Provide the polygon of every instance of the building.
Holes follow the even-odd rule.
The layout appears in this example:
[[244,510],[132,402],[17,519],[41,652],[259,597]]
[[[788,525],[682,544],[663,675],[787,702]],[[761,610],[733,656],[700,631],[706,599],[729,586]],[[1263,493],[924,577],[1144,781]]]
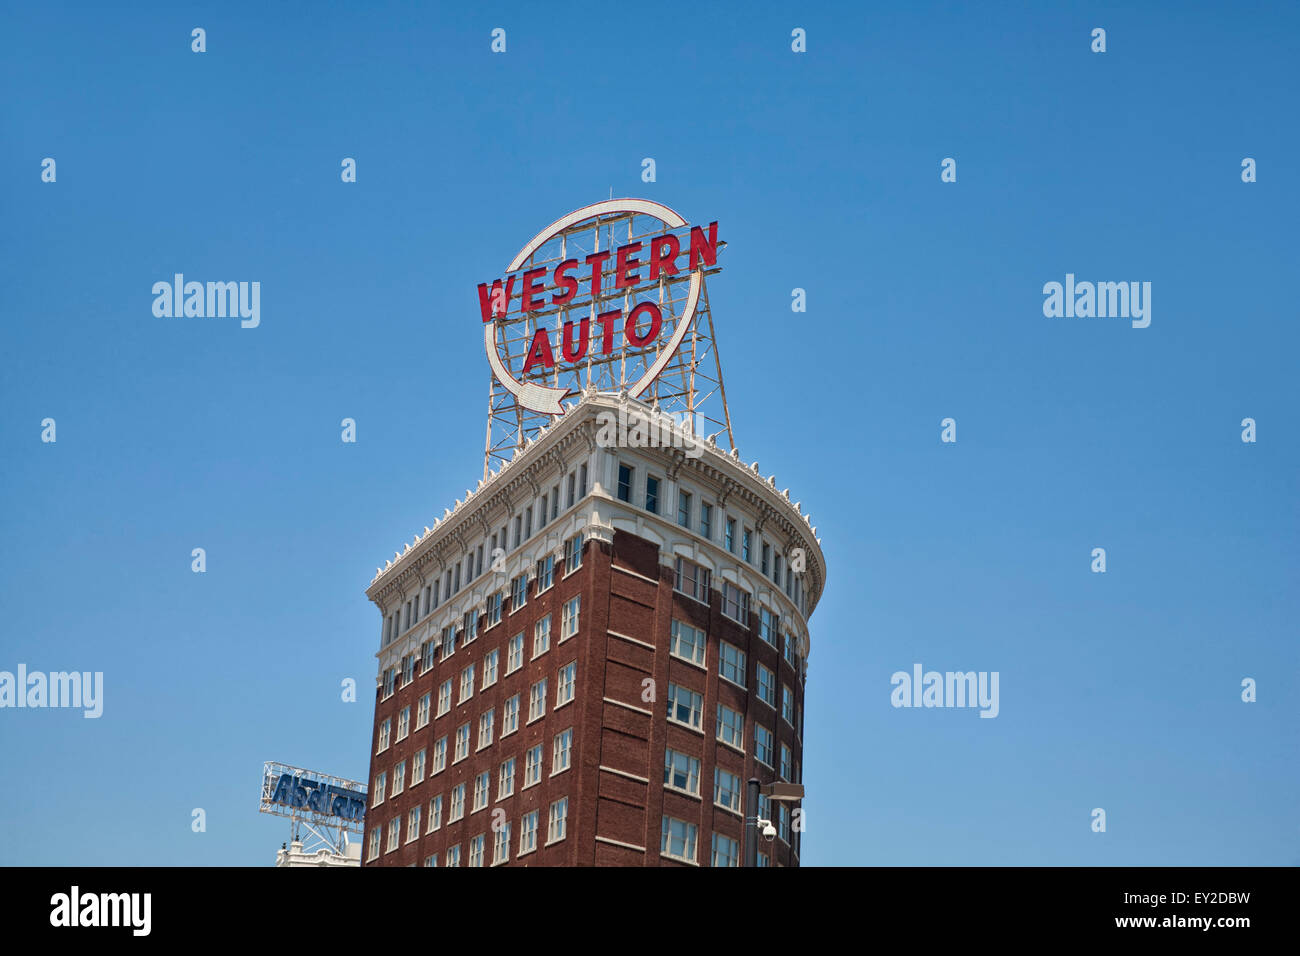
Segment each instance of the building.
[[344,845],[342,853],[324,847],[308,852],[303,841],[294,840],[276,851],[275,867],[356,867],[360,865],[360,844],[353,843]]
[[[743,844],[742,788],[746,779],[801,781],[807,622],[824,586],[824,560],[813,530],[795,503],[735,456],[703,443],[692,458],[679,447],[605,447],[600,424],[616,415],[656,417],[651,408],[615,395],[589,394],[380,573],[366,593],[384,613],[363,865],[594,865],[737,865]],[[800,837],[784,804],[759,811],[779,829],[775,841],[760,844],[760,864],[799,865]],[[682,440],[675,422],[661,414],[657,420]]]

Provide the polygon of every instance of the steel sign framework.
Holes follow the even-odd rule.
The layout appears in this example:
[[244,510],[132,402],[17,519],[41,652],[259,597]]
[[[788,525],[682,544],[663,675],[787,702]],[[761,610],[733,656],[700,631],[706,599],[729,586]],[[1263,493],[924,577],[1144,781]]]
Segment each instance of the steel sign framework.
[[341,854],[348,843],[347,833],[362,834],[367,791],[364,783],[277,762],[266,762],[264,766],[259,812],[290,818],[292,840],[303,840],[305,853],[322,848]]
[[692,229],[685,219],[667,206],[647,200],[624,198],[595,203],[560,218],[527,243],[506,269],[506,280],[480,286],[485,351],[491,368],[484,477],[510,460],[523,445],[564,410],[564,403],[588,391],[626,393],[682,420],[687,419],[700,436],[724,440],[729,451],[734,443],[708,297],[707,277],[720,272],[715,256],[726,244],[716,240],[716,223]]

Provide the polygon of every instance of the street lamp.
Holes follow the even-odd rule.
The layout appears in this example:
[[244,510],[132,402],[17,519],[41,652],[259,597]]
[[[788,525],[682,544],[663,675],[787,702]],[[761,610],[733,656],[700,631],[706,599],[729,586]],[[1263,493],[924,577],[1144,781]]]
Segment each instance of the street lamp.
[[757,867],[758,839],[758,806],[760,793],[769,797],[770,801],[798,802],[804,798],[805,790],[802,784],[779,782],[774,782],[764,785],[754,776],[747,781],[745,827],[745,867]]

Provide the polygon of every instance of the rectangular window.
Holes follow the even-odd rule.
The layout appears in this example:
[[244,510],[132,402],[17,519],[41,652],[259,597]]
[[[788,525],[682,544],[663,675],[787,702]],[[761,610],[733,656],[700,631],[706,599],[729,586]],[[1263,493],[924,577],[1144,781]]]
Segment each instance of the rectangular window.
[[433,744],[432,767],[431,773],[436,775],[441,772],[446,768],[447,756],[448,738],[444,735]]
[[776,681],[775,674],[759,662],[757,666],[758,684],[758,698],[776,709]]
[[387,699],[392,696],[396,688],[396,671],[392,668],[388,668],[384,670],[383,679],[383,688],[382,699]]
[[751,531],[748,527],[744,527],[742,534],[742,559],[748,563],[752,564]]
[[408,706],[399,711],[397,730],[397,740],[400,741],[404,739],[409,735],[410,723],[410,707]]
[[539,594],[552,586],[554,579],[554,555],[549,555],[544,558],[537,561],[536,566],[536,575],[538,583],[537,590]]
[[746,654],[738,648],[726,642],[720,642],[719,672],[722,677],[742,687],[746,686]]
[[446,852],[446,867],[459,867],[461,860],[461,849],[460,844],[449,848]]
[[741,812],[741,805],[743,789],[740,776],[724,770],[719,767],[715,767],[715,780],[714,803],[737,813]]
[[515,758],[511,757],[502,763],[499,770],[498,800],[504,799],[514,794],[515,764]]
[[569,540],[566,544],[566,576],[580,567],[582,560],[583,536],[580,533]]
[[550,844],[564,840],[567,834],[567,798],[563,798],[551,804],[549,814],[547,843]]
[[431,694],[427,692],[420,697],[417,705],[416,728],[417,730],[422,728],[428,724],[430,718],[431,700]]
[[661,855],[671,858],[693,863],[696,859],[696,846],[698,827],[694,824],[664,815],[662,826]]
[[434,853],[426,857],[424,863],[425,867],[438,867],[438,854]]
[[671,621],[670,630],[670,654],[700,666],[704,666],[706,647],[706,637],[704,632],[675,618]]
[[477,636],[478,617],[477,612],[471,610],[464,613],[462,632],[462,644],[467,644],[473,641]]
[[525,789],[538,783],[541,779],[542,765],[542,745],[538,744],[528,750],[525,755],[525,773],[523,787]]
[[419,827],[422,807],[418,805],[409,810],[408,815],[406,842],[409,843],[419,838],[420,834]]
[[452,679],[448,678],[439,686],[437,716],[440,717],[449,712],[452,700]]
[[386,792],[387,774],[386,771],[376,775],[372,791],[372,807],[376,807],[382,803]]
[[421,647],[421,673],[429,671],[434,666],[436,651],[439,643],[435,640],[431,639],[424,642]]
[[553,776],[570,768],[573,737],[573,729],[569,728],[555,736],[553,742],[553,754],[551,775]]
[[516,515],[513,522],[512,550],[520,545],[522,534],[522,516]]
[[711,573],[708,569],[687,560],[681,557],[677,557],[675,563],[675,576],[674,585],[675,589],[705,604],[709,603],[710,598],[709,594],[711,579]]
[[508,656],[506,673],[509,674],[517,670],[522,666],[523,660],[523,648],[524,638],[522,632],[510,639],[508,646]]
[[562,623],[560,641],[562,642],[578,633],[581,595],[576,595],[564,604],[562,611]]
[[668,719],[685,725],[697,730],[702,729],[702,717],[703,699],[702,695],[670,682],[667,695]]
[[441,656],[444,660],[454,653],[456,646],[455,636],[456,630],[454,625],[448,625],[442,629],[442,639]]
[[557,518],[560,498],[559,485],[557,484],[552,487],[551,500],[551,520],[553,521]]
[[474,691],[475,669],[475,664],[471,664],[461,672],[459,699],[458,697],[458,703],[463,703],[471,697]]
[[386,718],[379,727],[376,753],[380,753],[386,750],[390,746],[391,726],[391,718]]
[[780,744],[780,765],[779,772],[782,779],[788,781],[792,781],[792,753],[789,747],[784,744]]
[[484,867],[485,841],[485,834],[479,834],[471,839],[470,844],[468,864],[469,867]]
[[394,768],[390,794],[390,797],[395,797],[399,795],[404,791],[406,771],[406,761],[402,760]]
[[379,854],[380,838],[380,827],[374,827],[370,832],[369,837],[367,862],[371,861],[377,858]]
[[755,758],[769,767],[774,766],[773,749],[773,733],[766,728],[755,724]]
[[531,506],[526,508],[524,519],[524,528],[523,537],[525,541],[532,536],[532,526],[533,510]]
[[633,469],[626,465],[620,464],[618,468],[618,473],[617,496],[619,500],[630,503],[632,498]]
[[404,687],[410,683],[414,675],[414,655],[404,655],[401,660],[401,686]]
[[428,832],[432,832],[441,828],[442,824],[442,816],[443,798],[441,794],[430,800],[429,807]]
[[493,740],[494,722],[495,713],[494,708],[488,710],[480,715],[479,722],[477,745],[477,749],[482,749],[492,744]]
[[786,722],[794,727],[794,697],[790,687],[782,684],[782,715]]
[[701,502],[700,511],[700,534],[707,539],[711,540],[712,530],[712,517],[713,509],[711,504],[705,502]]
[[726,518],[724,526],[724,541],[727,552],[735,554],[735,530],[736,524],[735,520],[731,518]]
[[500,829],[495,832],[493,863],[495,865],[509,861],[509,850],[511,835],[511,825],[507,820]]
[[557,692],[556,707],[566,704],[574,699],[576,686],[576,660],[560,668],[557,675]]
[[765,576],[768,574],[770,561],[770,545],[764,542],[761,547],[760,572]]
[[456,732],[455,745],[455,754],[453,759],[453,763],[458,762],[464,759],[468,756],[470,747],[470,724],[467,722],[459,727]]
[[739,867],[740,847],[739,841],[715,832],[713,836],[712,859],[712,867]]
[[488,597],[487,604],[486,623],[486,627],[490,628],[499,623],[502,617],[503,596],[501,592],[496,592]]
[[523,815],[521,819],[519,854],[521,856],[536,849],[536,845],[539,816],[539,811],[535,810]]
[[784,656],[787,662],[797,669],[798,667],[798,658],[796,642],[793,636],[788,633],[783,634],[784,648]]
[[536,622],[534,626],[534,639],[532,657],[536,658],[550,649],[550,634],[551,616],[548,614]]
[[547,686],[547,680],[544,678],[530,687],[530,706],[528,716],[528,723],[538,719],[545,714]]
[[665,753],[664,782],[665,787],[696,796],[700,796],[700,760],[687,754],[667,749]]
[[716,739],[737,749],[743,750],[743,740],[744,718],[743,714],[719,703],[717,709],[717,728]]
[[511,591],[512,608],[511,613],[515,612],[521,608],[526,604],[527,594],[527,575],[522,573],[512,580]]
[[691,526],[691,494],[679,490],[678,499],[678,514],[677,518],[679,525],[688,528]]
[[766,608],[760,608],[760,632],[759,636],[767,643],[773,647],[777,647],[777,616]]
[[647,475],[646,484],[645,510],[651,513],[658,514],[659,510],[659,479],[652,475]]
[[575,502],[575,474],[570,472],[567,477],[567,503],[566,507],[572,507]]
[[498,680],[500,648],[498,648],[485,655],[484,662],[483,676],[481,689],[485,689],[495,684]]
[[779,589],[781,585],[782,567],[782,557],[779,553],[774,555],[773,564],[773,581]]
[[473,813],[486,808],[489,799],[490,779],[490,771],[484,771],[476,776],[473,803]]
[[748,627],[749,623],[749,609],[750,595],[729,582],[723,582],[722,613],[743,626]]
[[580,465],[579,474],[579,490],[578,494],[580,499],[585,497],[587,493],[588,477],[588,465],[584,463]]
[[464,815],[465,809],[466,783],[461,783],[452,789],[448,817],[448,823],[459,821]]
[[416,753],[412,759],[412,775],[411,780],[412,786],[420,783],[424,780],[426,771],[426,749],[422,749]]
[[505,702],[503,709],[503,718],[501,736],[505,736],[516,731],[519,725],[520,695],[515,694]]
[[389,823],[386,848],[386,852],[391,852],[398,848],[400,833],[400,816],[392,818]]

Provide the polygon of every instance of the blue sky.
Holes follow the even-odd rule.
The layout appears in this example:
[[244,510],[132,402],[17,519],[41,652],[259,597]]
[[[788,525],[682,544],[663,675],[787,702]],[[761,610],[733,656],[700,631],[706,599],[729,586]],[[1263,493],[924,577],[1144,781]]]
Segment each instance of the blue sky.
[[[1299,12],[1294,5],[893,4],[643,6],[154,4],[146,7],[9,3],[0,12],[0,208],[4,209],[0,501],[0,669],[104,671],[106,712],[0,711],[6,864],[270,864],[288,825],[255,812],[261,762],[272,758],[360,779],[366,777],[379,616],[362,594],[376,566],[476,481],[481,465],[487,374],[474,291],[549,221],[612,193],[660,200],[695,222],[717,219],[728,246],[710,293],[739,448],[813,514],[829,564],[828,590],[812,621],[805,752],[805,864],[1299,864],[1296,623],[1298,606],[1295,248]],[[173,275],[261,281],[262,325],[154,318],[150,287]],[[890,674],[919,662],[928,669],[1000,672],[1000,714],[890,707]],[[1043,317],[1041,287],[1065,278],[1152,282],[1152,323]],[[350,675],[364,688],[359,704],[341,703],[338,683]],[[341,418],[357,420],[357,444],[339,442]],[[357,159],[358,182],[340,183],[341,158]],[[1089,572],[1092,548],[1107,549],[1107,573]],[[190,572],[191,548],[206,548],[208,572]],[[941,444],[939,420],[952,416],[959,441]],[[957,159],[957,183],[940,183],[942,158]],[[1258,161],[1258,183],[1241,182],[1242,157]],[[194,26],[207,29],[207,53],[189,51]],[[792,288],[807,289],[807,313],[790,312]],[[40,182],[42,158],[56,158],[57,183]],[[496,26],[507,29],[507,53],[488,51]],[[1244,677],[1258,680],[1258,702],[1239,700]],[[1090,831],[1092,808],[1107,809],[1107,833]],[[1092,28],[1107,29],[1107,52],[1090,52]],[[39,441],[43,418],[57,420],[57,443]],[[1257,420],[1258,442],[1240,441],[1242,418]],[[206,809],[207,833],[190,832],[193,807]],[[790,51],[793,28],[807,30],[807,53]],[[642,158],[656,159],[657,182],[641,182]]]

